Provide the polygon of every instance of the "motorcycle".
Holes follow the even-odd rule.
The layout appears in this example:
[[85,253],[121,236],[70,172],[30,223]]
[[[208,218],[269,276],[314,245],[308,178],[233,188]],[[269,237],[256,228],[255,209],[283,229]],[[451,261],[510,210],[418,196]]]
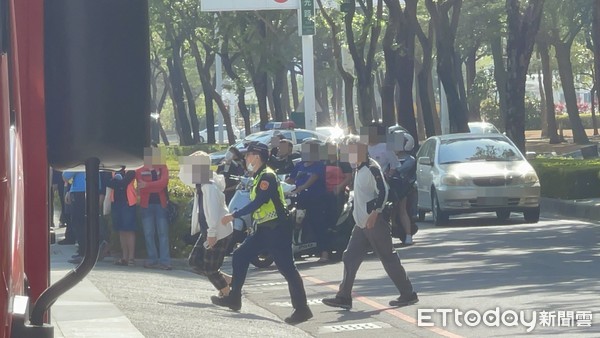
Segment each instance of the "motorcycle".
[[[353,228],[355,224],[352,214],[353,208],[353,191],[348,192],[348,199],[345,203],[337,219],[336,224],[329,229],[330,235],[332,239],[331,245],[332,255],[332,259],[341,259],[341,256],[347,245]],[[301,222],[295,222],[292,237],[292,251],[295,258],[299,259],[305,256],[312,256],[321,254],[317,250],[316,238],[312,231],[307,227],[301,226]],[[236,191],[229,205],[229,210],[232,212],[241,208],[250,202],[249,194],[253,178],[240,177],[240,182]],[[250,232],[252,222],[250,214],[233,220],[234,234],[231,250],[237,245],[243,241]],[[286,203],[292,220],[302,220],[297,215],[302,214],[303,210],[295,208],[295,196],[289,194],[295,189],[295,186],[282,181],[284,177],[280,177],[283,192],[286,197]],[[266,251],[261,253],[250,263],[259,268],[265,268],[271,266],[274,260],[272,256]]]

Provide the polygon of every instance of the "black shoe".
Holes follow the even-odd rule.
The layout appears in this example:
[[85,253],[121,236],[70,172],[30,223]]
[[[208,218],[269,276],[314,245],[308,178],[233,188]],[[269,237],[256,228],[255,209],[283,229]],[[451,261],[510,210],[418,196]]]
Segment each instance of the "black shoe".
[[411,305],[417,303],[419,300],[417,295],[416,292],[412,292],[411,294],[407,295],[402,295],[396,299],[389,302],[389,305],[392,306],[397,307],[401,307]]
[[241,308],[241,298],[234,297],[230,295],[228,296],[219,297],[217,296],[211,296],[211,302],[215,305],[225,307],[227,307],[234,311],[239,311]]
[[288,317],[283,320],[288,324],[293,325],[304,322],[313,317],[313,315],[309,307],[307,306],[297,309],[295,309],[292,314]]
[[333,298],[326,298],[322,299],[322,303],[328,306],[335,307],[343,308],[344,309],[348,309],[352,308],[352,299],[350,298],[344,298],[337,296]]
[[70,240],[65,239],[58,241],[57,244],[62,245],[72,245],[76,243],[75,240]]

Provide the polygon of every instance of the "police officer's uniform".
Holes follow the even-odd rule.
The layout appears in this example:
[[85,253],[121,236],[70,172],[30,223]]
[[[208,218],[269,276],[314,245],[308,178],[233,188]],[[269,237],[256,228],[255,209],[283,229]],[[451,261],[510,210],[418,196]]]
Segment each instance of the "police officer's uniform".
[[[251,203],[233,213],[233,217],[240,217],[251,212],[255,230],[234,252],[232,260],[233,272],[232,288],[228,298],[225,302],[218,301],[213,303],[219,305],[228,306],[233,309],[231,301],[241,306],[241,290],[246,278],[248,268],[251,260],[265,250],[272,256],[279,271],[285,278],[288,283],[291,299],[295,312],[290,318],[286,318],[286,322],[294,323],[296,318],[292,318],[299,313],[300,317],[304,317],[303,321],[313,316],[308,307],[305,290],[299,273],[295,266],[292,251],[292,227],[288,220],[285,201],[282,189],[274,171],[264,163],[255,173],[253,184],[250,194]],[[248,152],[268,152],[266,145],[262,144],[250,144]]]

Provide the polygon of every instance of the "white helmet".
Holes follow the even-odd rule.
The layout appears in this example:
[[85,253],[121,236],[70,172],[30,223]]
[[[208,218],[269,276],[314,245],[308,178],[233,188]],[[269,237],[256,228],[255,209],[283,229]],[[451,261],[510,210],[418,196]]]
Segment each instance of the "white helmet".
[[407,131],[398,129],[399,130],[392,131],[391,135],[394,142],[394,147],[396,151],[411,152],[414,148],[415,144],[414,139]]

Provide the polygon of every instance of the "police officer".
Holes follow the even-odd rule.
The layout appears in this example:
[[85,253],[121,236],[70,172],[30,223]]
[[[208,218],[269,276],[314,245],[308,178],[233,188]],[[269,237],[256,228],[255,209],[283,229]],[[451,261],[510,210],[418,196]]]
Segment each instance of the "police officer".
[[252,218],[256,230],[234,251],[232,260],[233,272],[233,277],[230,295],[221,297],[216,296],[210,297],[214,305],[228,307],[237,312],[241,307],[241,290],[246,278],[247,272],[251,259],[265,249],[271,254],[278,269],[287,281],[294,310],[290,316],[284,319],[287,324],[297,324],[310,319],[313,315],[307,304],[306,295],[301,277],[294,263],[292,251],[292,228],[288,220],[284,196],[276,175],[274,171],[266,165],[269,157],[268,147],[264,144],[259,142],[249,143],[245,157],[248,171],[254,173],[254,181],[250,195],[251,203],[231,214],[227,214],[222,219],[222,224],[227,224],[235,218],[252,213]]

